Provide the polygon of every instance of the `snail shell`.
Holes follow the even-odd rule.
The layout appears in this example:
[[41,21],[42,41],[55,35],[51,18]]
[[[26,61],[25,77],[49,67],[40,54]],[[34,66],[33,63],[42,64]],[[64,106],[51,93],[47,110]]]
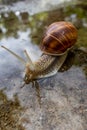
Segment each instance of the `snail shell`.
[[40,47],[42,51],[46,54],[53,55],[61,55],[68,50],[76,43],[77,37],[77,30],[73,24],[69,22],[66,22],[63,21],[59,22],[55,22],[50,25],[47,29],[44,36],[42,43]]

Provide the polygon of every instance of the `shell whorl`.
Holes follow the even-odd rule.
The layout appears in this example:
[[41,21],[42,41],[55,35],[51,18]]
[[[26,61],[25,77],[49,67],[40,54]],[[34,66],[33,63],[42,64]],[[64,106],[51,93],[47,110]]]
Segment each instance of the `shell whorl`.
[[59,55],[63,54],[66,50],[70,49],[75,43],[77,39],[77,30],[72,23],[68,22],[60,21],[62,22],[56,22],[52,24],[49,26],[48,27],[45,33],[42,43],[40,47],[43,52],[47,54],[54,55]]

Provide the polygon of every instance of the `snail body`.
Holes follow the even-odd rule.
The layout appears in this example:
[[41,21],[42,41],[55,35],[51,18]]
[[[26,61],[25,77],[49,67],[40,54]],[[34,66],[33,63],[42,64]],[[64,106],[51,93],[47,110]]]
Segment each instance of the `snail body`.
[[25,73],[26,71],[25,75],[24,80],[26,83],[27,84],[33,80],[38,79],[49,77],[55,75],[60,68],[64,62],[67,56],[67,52],[65,55],[57,57],[58,56],[52,56],[44,54],[38,59],[38,62],[37,60],[34,64],[33,62],[34,66],[34,69],[32,69],[34,70],[30,69],[29,64],[26,65]]
[[37,61],[33,63],[27,52],[25,51],[26,56],[28,60],[27,62],[19,56],[7,48],[3,46],[2,47],[6,49],[8,51],[14,55],[24,63],[26,67],[25,68],[25,75],[24,80],[27,85],[30,81],[31,82],[36,79],[48,77],[53,75],[57,73],[57,72],[60,68],[64,62],[67,56],[68,50],[70,50],[75,43],[76,43],[77,37],[77,30],[72,23],[68,22],[60,21],[62,22],[55,22],[48,26],[48,27],[44,35],[42,42],[40,46],[41,51],[42,49],[42,54],[38,60],[39,61]]

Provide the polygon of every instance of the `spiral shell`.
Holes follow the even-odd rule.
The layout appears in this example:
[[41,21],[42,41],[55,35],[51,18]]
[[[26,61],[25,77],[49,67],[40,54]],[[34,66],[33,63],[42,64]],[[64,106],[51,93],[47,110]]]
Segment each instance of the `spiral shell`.
[[61,55],[65,53],[63,52],[65,52],[69,49],[76,43],[77,37],[77,30],[73,24],[69,22],[62,21],[60,22],[55,22],[48,26],[48,27],[43,38],[42,43],[40,47],[43,52],[47,54],[54,55]]

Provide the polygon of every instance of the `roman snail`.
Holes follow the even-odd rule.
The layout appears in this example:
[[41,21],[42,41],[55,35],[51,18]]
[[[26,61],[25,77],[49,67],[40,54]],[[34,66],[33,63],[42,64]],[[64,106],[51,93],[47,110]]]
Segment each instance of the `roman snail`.
[[64,62],[67,56],[68,50],[70,50],[75,43],[76,43],[77,37],[77,30],[72,23],[63,21],[59,21],[61,22],[55,22],[48,26],[48,27],[45,33],[41,44],[40,47],[42,51],[42,54],[38,60],[39,61],[37,61],[33,63],[26,50],[25,51],[26,56],[28,61],[27,62],[15,53],[4,46],[1,46],[5,49],[11,53],[24,63],[26,67],[25,68],[25,73],[24,82],[27,84],[31,82],[36,79],[47,77],[49,77],[57,73],[57,72]]

